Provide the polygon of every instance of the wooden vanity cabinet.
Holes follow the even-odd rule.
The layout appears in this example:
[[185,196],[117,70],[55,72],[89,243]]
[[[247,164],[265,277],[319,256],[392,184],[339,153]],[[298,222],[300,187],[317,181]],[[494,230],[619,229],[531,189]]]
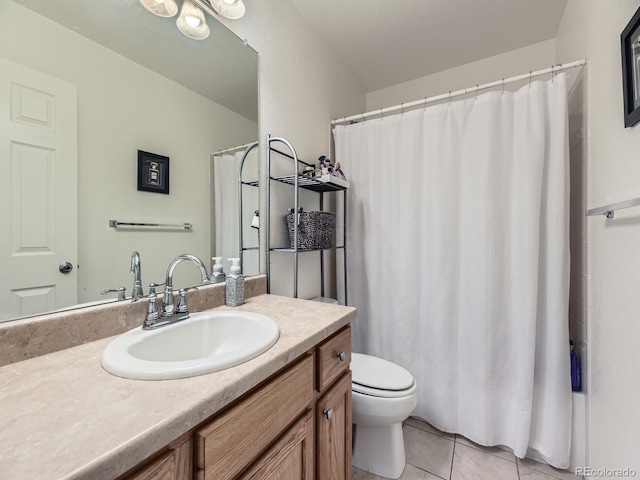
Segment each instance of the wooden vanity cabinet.
[[314,398],[313,381],[313,356],[309,354],[303,359],[287,369],[221,414],[215,416],[213,420],[194,433],[196,480],[228,480],[236,478],[250,465],[309,408]]
[[314,480],[314,421],[313,412],[309,410],[274,444],[267,451],[264,455],[247,469],[239,479],[244,480],[274,480],[278,479],[287,480]]
[[349,369],[351,354],[350,327],[347,326],[210,419],[175,442],[121,480],[232,480],[351,480],[351,373]]
[[120,478],[123,480],[191,480],[193,477],[192,436],[190,433],[184,435],[172,443],[161,453],[137,468],[132,472]]

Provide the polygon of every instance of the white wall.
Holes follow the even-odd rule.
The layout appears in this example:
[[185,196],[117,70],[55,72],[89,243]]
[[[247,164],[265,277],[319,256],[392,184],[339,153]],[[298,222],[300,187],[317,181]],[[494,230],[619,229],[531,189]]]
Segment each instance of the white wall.
[[[257,124],[115,53],[12,2],[3,1],[0,16],[0,56],[76,84],[78,88],[79,230],[79,302],[98,299],[103,289],[125,286],[130,294],[133,277],[129,272],[131,251],[138,250],[141,254],[143,283],[163,282],[168,262],[180,253],[192,253],[205,260],[210,256],[209,203],[209,155],[217,149],[250,142],[257,138]],[[137,191],[137,149],[169,156],[171,160],[170,196]],[[143,232],[119,231],[108,227],[108,218],[124,221],[191,222],[194,226],[193,232]],[[175,285],[190,285],[199,278],[188,269],[178,269]]]
[[[640,294],[640,214],[636,208],[617,212],[613,221],[600,216],[586,219],[586,283],[584,320],[586,324],[588,401],[588,428],[587,465],[600,468],[634,468],[640,476],[640,441],[637,433],[640,422],[640,386],[637,381],[640,376],[640,363],[637,358],[637,347],[640,336]],[[585,70],[585,103],[588,108],[585,151],[587,185],[578,186],[586,190],[584,207],[595,207],[640,196],[640,162],[637,157],[640,146],[640,126],[624,129],[621,73],[620,34],[640,4],[639,0],[569,0],[556,40],[558,63],[585,57],[589,60]]]
[[[241,38],[245,39],[260,54],[260,114],[259,123],[261,141],[269,134],[284,137],[291,142],[303,160],[315,163],[320,155],[330,155],[331,140],[330,131],[330,121],[335,118],[362,111],[365,107],[365,93],[346,68],[325,46],[322,40],[288,0],[271,0],[267,2],[259,1],[247,1],[247,14],[240,20],[223,22]],[[299,297],[310,298],[319,294],[319,256],[315,254],[301,254],[300,287]],[[275,253],[272,257],[272,292],[291,296],[291,256]],[[285,234],[284,216],[287,208],[293,206],[292,190],[287,187],[279,190],[272,200],[273,228],[277,228],[280,240]],[[305,204],[312,208],[316,197],[305,194]],[[263,145],[262,155],[263,163],[266,154]]]
[[[433,96],[482,84],[525,73],[531,70],[537,70],[550,67],[555,63],[555,39],[545,41],[440,72],[368,93],[366,97],[366,110],[370,111],[421,99],[428,96]],[[513,90],[519,88],[521,84],[510,84],[505,88]],[[350,114],[359,113],[355,111]]]

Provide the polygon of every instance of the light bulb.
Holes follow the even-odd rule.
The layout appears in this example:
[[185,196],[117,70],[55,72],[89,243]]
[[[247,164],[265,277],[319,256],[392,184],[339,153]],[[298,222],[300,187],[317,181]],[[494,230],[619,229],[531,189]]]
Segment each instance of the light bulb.
[[191,15],[187,15],[186,17],[185,15],[185,21],[190,27],[195,28],[199,27],[202,23],[200,19],[197,17]]
[[176,15],[178,11],[178,7],[175,0],[140,0],[140,2],[147,10],[156,15],[163,17],[172,17]]
[[210,30],[206,22],[203,11],[193,4],[192,0],[183,0],[182,9],[176,23],[180,31],[185,35],[193,39],[201,40],[206,38],[210,35]]
[[239,19],[244,15],[245,11],[245,6],[242,0],[210,0],[212,6],[217,13],[222,16],[226,18],[233,19]]

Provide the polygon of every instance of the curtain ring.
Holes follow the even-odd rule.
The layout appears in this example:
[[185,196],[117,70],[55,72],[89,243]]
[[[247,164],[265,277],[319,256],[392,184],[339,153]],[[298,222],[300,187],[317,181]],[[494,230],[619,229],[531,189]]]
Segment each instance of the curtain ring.
[[502,90],[501,94],[504,94],[505,84],[504,77],[502,80]]
[[405,104],[401,103],[401,116],[405,115],[404,114],[404,105]]
[[384,118],[383,109],[381,106],[380,110],[380,114],[382,121]]
[[531,86],[532,78],[532,71],[530,71],[529,74],[529,87]]
[[477,100],[478,94],[479,84],[477,84],[476,87],[475,95],[475,99]]
[[361,115],[361,120],[364,124],[365,119],[364,116],[364,111]]
[[449,96],[448,94],[449,100],[449,102],[448,102],[450,106],[452,99],[452,91],[449,91]]
[[424,97],[425,107],[425,111],[427,107],[427,97]]

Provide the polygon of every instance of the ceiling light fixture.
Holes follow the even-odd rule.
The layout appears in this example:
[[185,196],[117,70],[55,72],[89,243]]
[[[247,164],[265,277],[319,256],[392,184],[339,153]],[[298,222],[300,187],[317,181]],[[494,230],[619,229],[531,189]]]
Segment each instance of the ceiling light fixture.
[[178,11],[178,7],[175,0],[140,0],[140,3],[149,11],[154,14],[158,16],[165,17],[172,17],[176,15]]
[[182,8],[179,16],[176,22],[178,29],[185,35],[193,39],[202,40],[207,38],[210,34],[210,30],[207,24],[203,11],[193,4],[192,0],[183,0]]
[[214,11],[219,15],[229,19],[238,19],[242,17],[245,13],[245,6],[242,0],[204,0],[205,2],[210,4]]
[[[195,0],[183,0],[180,14],[176,22],[178,29],[185,35],[191,38],[200,40],[205,39],[210,35],[210,30],[206,22],[205,16],[202,9],[211,14],[218,15],[230,19],[238,19],[245,15],[245,6],[242,0]],[[145,9],[156,15],[163,17],[172,17],[176,15],[178,11],[178,6],[175,0],[139,0]]]

